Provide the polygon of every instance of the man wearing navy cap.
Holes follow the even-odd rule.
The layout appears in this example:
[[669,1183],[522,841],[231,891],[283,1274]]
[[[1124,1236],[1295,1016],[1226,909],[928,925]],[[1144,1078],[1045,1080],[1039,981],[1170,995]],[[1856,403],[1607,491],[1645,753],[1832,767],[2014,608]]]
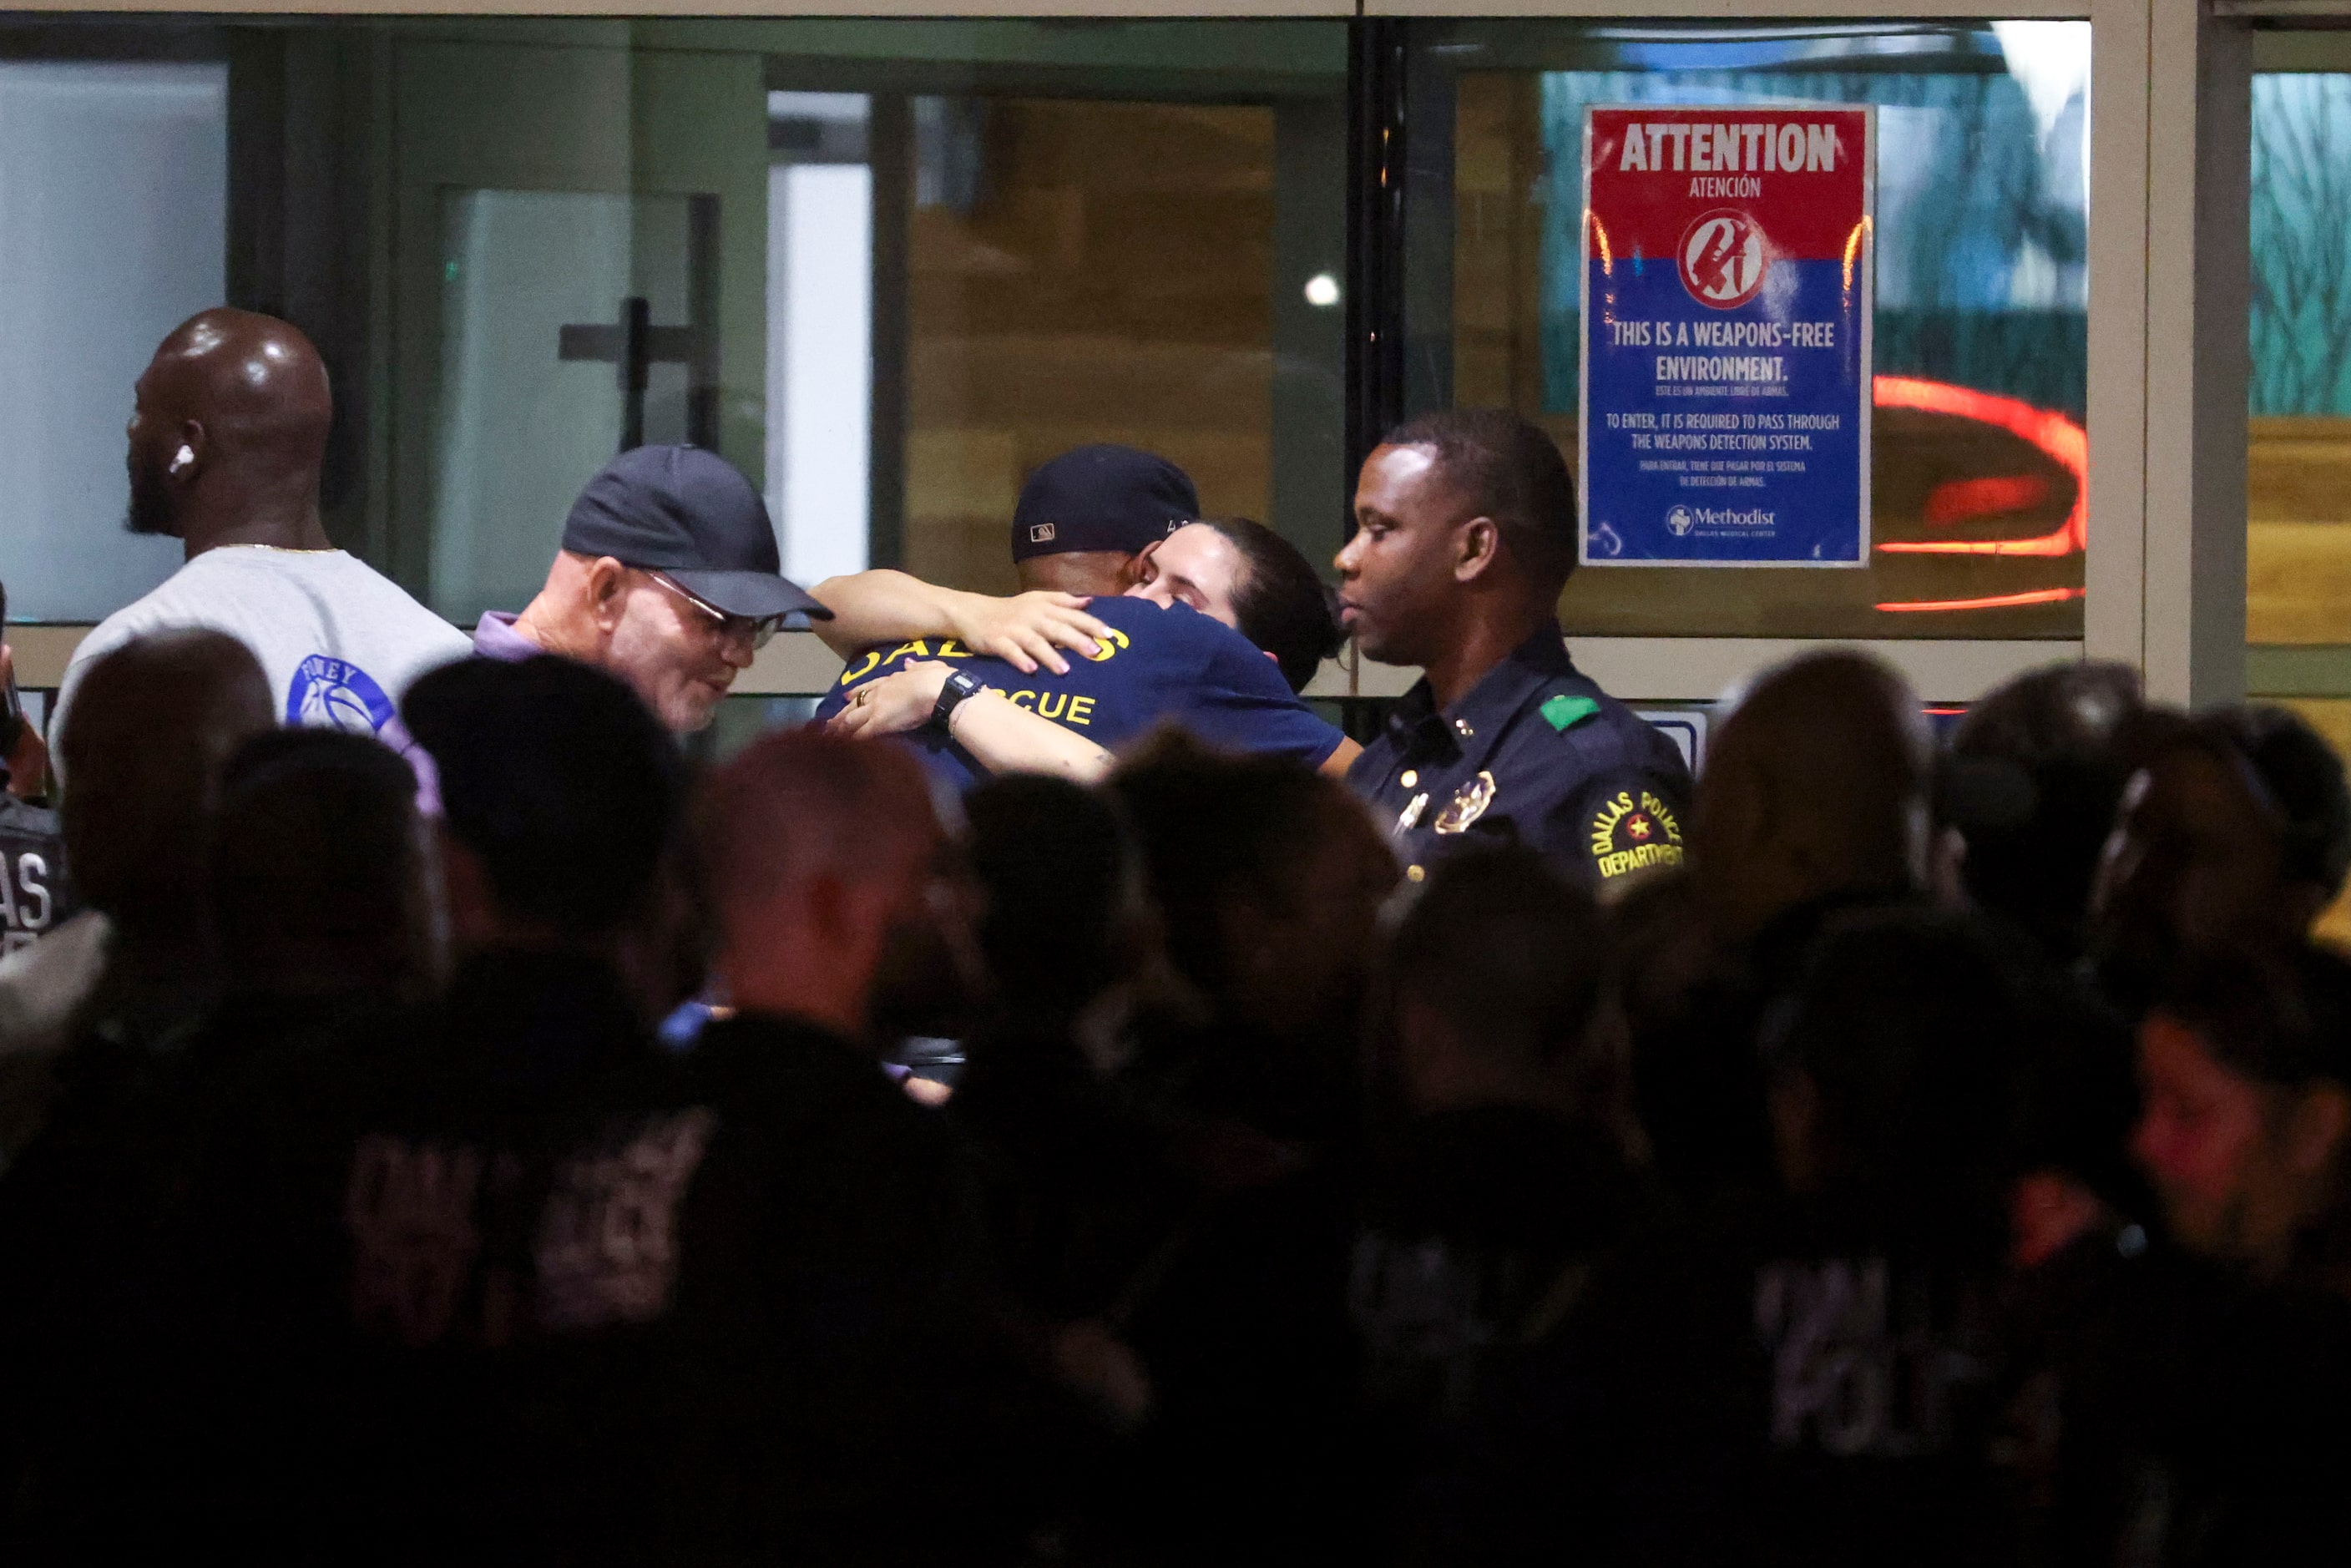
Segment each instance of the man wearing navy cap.
[[831,650],[849,658],[871,643],[947,636],[976,654],[1002,657],[1025,674],[1041,666],[1067,674],[1059,648],[1094,657],[1106,626],[1086,612],[1087,600],[1116,597],[1155,578],[1150,550],[1200,517],[1197,495],[1189,476],[1163,457],[1132,447],[1097,444],[1075,448],[1046,461],[1023,483],[1011,526],[1012,556],[1023,592],[1006,599],[934,584],[896,570],[877,569],[835,577],[816,584],[812,594],[835,613],[832,626],[816,629]]
[[1135,559],[1145,547],[1202,515],[1195,486],[1185,472],[1163,457],[1123,445],[1094,444],[1074,448],[1044,463],[1027,480],[1016,504],[1011,534],[1012,555],[1024,590],[1055,591],[1088,597],[1118,595],[1133,585]]
[[629,683],[668,729],[681,734],[703,728],[737,675],[791,614],[828,620],[832,612],[781,576],[775,533],[760,494],[730,465],[712,452],[687,445],[652,445],[623,452],[590,481],[569,513],[560,550],[539,593],[519,614],[486,613],[475,628],[475,652],[506,661],[548,652],[604,668]]

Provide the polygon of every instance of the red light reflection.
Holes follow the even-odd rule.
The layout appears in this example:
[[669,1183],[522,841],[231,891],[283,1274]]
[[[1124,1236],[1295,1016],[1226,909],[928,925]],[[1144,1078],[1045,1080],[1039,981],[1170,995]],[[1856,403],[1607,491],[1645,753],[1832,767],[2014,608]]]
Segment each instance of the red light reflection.
[[2024,510],[2042,503],[2050,489],[2044,477],[2035,475],[2003,476],[1987,476],[1942,482],[1930,492],[1924,507],[1924,520],[1930,525],[1947,525]]
[[1949,612],[2005,608],[2062,602],[2084,597],[2086,591],[2080,586],[2038,590],[1976,598],[1941,601],[1882,602],[1874,606],[1877,611],[1892,612]]
[[[1881,552],[2037,557],[2060,557],[2084,550],[2086,532],[2086,433],[2066,416],[2017,400],[1972,389],[1916,378],[1883,375],[1874,378],[1874,402],[1877,406],[1906,408],[1972,420],[2007,431],[2033,444],[2071,475],[2076,483],[2074,505],[2061,526],[2052,533],[2018,539],[1947,539],[1889,541],[1875,546]],[[1999,596],[1997,600],[1879,606],[1883,609],[1959,608],[2029,602],[2049,602],[2079,595],[2080,590],[2049,591],[2033,597]]]

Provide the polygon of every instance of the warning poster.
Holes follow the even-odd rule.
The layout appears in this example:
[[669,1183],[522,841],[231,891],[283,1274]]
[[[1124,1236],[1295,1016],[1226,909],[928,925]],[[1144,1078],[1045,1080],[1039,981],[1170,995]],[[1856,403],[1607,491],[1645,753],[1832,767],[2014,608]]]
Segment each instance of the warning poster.
[[1590,108],[1585,116],[1581,429],[1582,560],[1590,565],[1863,567],[1868,549],[1875,110],[1865,108]]

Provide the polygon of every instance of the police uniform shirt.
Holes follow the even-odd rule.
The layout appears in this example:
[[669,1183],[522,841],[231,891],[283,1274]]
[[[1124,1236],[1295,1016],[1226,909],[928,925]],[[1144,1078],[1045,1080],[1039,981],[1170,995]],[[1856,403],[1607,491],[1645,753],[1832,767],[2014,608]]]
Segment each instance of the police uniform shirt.
[[1442,855],[1463,844],[1514,840],[1533,846],[1562,868],[1600,888],[1648,867],[1678,863],[1683,856],[1683,821],[1691,788],[1687,770],[1674,743],[1574,668],[1557,625],[1547,625],[1487,674],[1449,710],[1439,712],[1426,677],[1411,689],[1388,716],[1384,732],[1353,764],[1347,780],[1372,806],[1415,882]]
[[[875,646],[852,659],[816,712],[819,723],[840,712],[860,686],[901,670],[908,660],[944,660],[1019,705],[1107,748],[1114,748],[1164,721],[1178,724],[1211,746],[1238,752],[1281,754],[1317,768],[1336,750],[1343,737],[1291,694],[1277,665],[1234,630],[1182,604],[1164,608],[1139,596],[1092,599],[1088,611],[1112,630],[1097,655],[1071,657],[1067,676],[1044,669],[1027,676],[1001,659],[974,654],[953,639],[918,639],[892,647]],[[967,789],[988,777],[987,770],[951,739],[928,727],[901,737],[915,745],[935,776]]]

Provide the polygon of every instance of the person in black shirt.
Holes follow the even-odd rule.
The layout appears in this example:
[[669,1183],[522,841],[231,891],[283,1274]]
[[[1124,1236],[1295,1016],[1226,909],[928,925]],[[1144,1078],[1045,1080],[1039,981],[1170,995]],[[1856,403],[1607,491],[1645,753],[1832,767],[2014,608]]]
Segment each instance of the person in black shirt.
[[20,1110],[36,1113],[52,1059],[71,1020],[67,1015],[91,977],[103,940],[104,918],[82,910],[66,857],[61,827],[55,810],[27,802],[12,790],[0,793],[0,956],[19,952],[68,925],[72,935],[38,954],[29,953],[0,967],[0,1168],[26,1134],[16,1113]]
[[[1400,1114],[1374,1134],[1353,1248],[1349,1308],[1364,1353],[1361,1413],[1366,1444],[1356,1516],[1373,1541],[1391,1541],[1405,1501],[1458,1433],[1495,1360],[1541,1336],[1563,1319],[1642,1207],[1626,1155],[1628,1118],[1613,1037],[1596,1027],[1607,970],[1602,917],[1587,893],[1520,846],[1452,857],[1438,869],[1395,931],[1381,1040]],[[1422,1531],[1443,1534],[1442,1496],[1423,1496],[1419,1506],[1439,1514]]]
[[2185,1250],[2210,1264],[2227,1288],[2204,1294],[2171,1354],[2134,1368],[2172,1418],[2158,1425],[2169,1464],[2159,1506],[2139,1510],[2140,1535],[2162,1541],[2166,1562],[2193,1564],[2335,1564],[2351,1558],[2351,1496],[2342,1484],[2351,1450],[2343,1416],[2351,1400],[2351,962],[2308,944],[2289,949],[2210,953],[2186,961],[2139,1028],[2138,1056],[2146,1103],[2131,1145],[2161,1196],[2168,1227]]
[[2138,1058],[2147,1103],[2132,1146],[2158,1188],[2170,1228],[2185,1246],[2266,1279],[2300,1271],[2328,1274],[2351,1262],[2351,1209],[2341,1182],[2351,1166],[2351,965],[2327,950],[2304,946],[2273,954],[2241,950],[2206,956],[2185,967],[2138,1030]]
[[[1757,1032],[1771,1003],[1802,972],[1802,956],[1823,919],[1844,906],[1916,896],[1925,875],[1928,747],[1916,700],[1894,672],[1862,654],[1834,653],[1806,656],[1762,675],[1718,724],[1691,822],[1688,884],[1636,889],[1620,908],[1646,930],[1625,942],[1627,954],[1654,954],[1681,978],[1659,990],[1632,985],[1632,1075],[1638,1114],[1653,1145],[1658,1176],[1686,1198],[1770,1186],[1769,1147]],[[1702,933],[1703,956],[1680,951],[1694,932]]]
[[1129,1048],[1128,1029],[1159,956],[1155,919],[1143,895],[1136,848],[1122,814],[1108,796],[1046,777],[1017,776],[989,782],[968,797],[972,863],[987,902],[978,936],[995,983],[992,1005],[970,1043],[970,1060],[946,1110],[975,1154],[998,1260],[1016,1301],[1050,1332],[1069,1333],[1070,1367],[1113,1421],[1135,1416],[1145,1396],[1108,1322],[1181,1212],[1181,1195],[1155,1124],[1116,1081]]
[[1355,1120],[1359,1078],[1356,1057],[1379,906],[1396,883],[1396,864],[1361,808],[1343,788],[1281,758],[1222,755],[1171,730],[1124,760],[1110,786],[1138,833],[1150,892],[1165,921],[1167,952],[1176,972],[1196,989],[1210,1021],[1163,1061],[1146,1047],[1136,1071],[1176,1082],[1188,1111],[1233,1118],[1270,1137],[1307,1145],[1325,1145]]
[[2209,719],[2236,747],[2256,775],[2279,821],[2283,842],[2283,881],[2287,905],[2303,915],[2306,928],[2340,897],[2351,869],[2351,789],[2343,762],[2333,747],[2301,715],[2283,706],[2248,703],[2215,711]]
[[1354,497],[1355,534],[1339,555],[1342,622],[1368,658],[1424,667],[1424,676],[1389,715],[1383,733],[1349,768],[1349,783],[1373,805],[1415,881],[1448,848],[1502,838],[1531,844],[1596,889],[1682,859],[1690,775],[1674,745],[1573,667],[1554,610],[1576,559],[1573,483],[1557,449],[1541,431],[1504,410],[1459,410],[1423,415],[1393,431],[1364,462]]
[[989,1563],[1016,1548],[1025,1514],[1031,1391],[1003,1348],[971,1183],[946,1124],[892,1082],[880,1059],[890,1019],[941,1015],[975,982],[967,888],[918,764],[904,753],[799,730],[763,737],[713,776],[701,806],[699,851],[716,924],[716,976],[736,1013],[705,1030],[689,1062],[695,1099],[712,1116],[705,1155],[679,1222],[680,1271],[660,1438],[667,1449],[664,1551],[688,1562]]
[[2099,989],[2113,1006],[2135,1021],[2186,962],[2240,945],[2279,946],[2299,942],[2339,891],[2351,861],[2351,805],[2340,764],[2309,727],[2283,710],[2245,708],[2176,718],[2150,739],[2123,795],[2113,838],[2093,888],[2089,948]]
[[2135,670],[2095,663],[2053,666],[2011,680],[1973,706],[1959,727],[1937,779],[1936,804],[1947,857],[1956,840],[1959,891],[2012,936],[2052,1025],[2033,1072],[2028,1136],[2036,1167],[2022,1180],[2016,1208],[2019,1263],[2031,1268],[2064,1249],[2077,1235],[2151,1218],[2144,1185],[2131,1173],[2125,1145],[2137,1106],[2129,1020],[2102,1000],[2077,972],[2089,931],[2089,896],[2138,748],[2150,730],[2174,722],[2143,704]]
[[1148,1375],[1154,1401],[1101,1511],[1133,1552],[1216,1563],[1276,1561],[1330,1548],[1352,1350],[1343,1303],[1353,1160],[1361,1116],[1360,1030],[1381,904],[1397,882],[1395,862],[1345,787],[1279,758],[1220,756],[1170,732],[1123,761],[1111,788],[1136,830],[1173,969],[1193,990],[1193,1016],[1144,1019],[1120,1083],[1147,1107],[1184,1184],[1185,1222],[1126,1287],[1119,1321]]
[[1934,790],[1945,883],[1990,919],[2015,953],[2032,1018],[2019,1132],[2019,1173],[2011,1199],[2012,1274],[2002,1308],[2002,1336],[2014,1410],[2016,1474],[2027,1502],[2028,1563],[2113,1562],[2141,1490],[2162,1376],[2152,1375],[2190,1291],[2176,1255],[2160,1245],[2151,1191],[2131,1166],[2126,1144],[2139,1106],[2130,1024],[2087,985],[2079,967],[2087,937],[2089,896],[2137,749],[2177,718],[2145,705],[2137,671],[2118,664],[2064,664],[2026,673],[1984,695],[1958,725]]
[[204,877],[224,995],[199,1024],[136,1062],[115,1096],[75,1095],[4,1185],[0,1242],[22,1273],[8,1306],[39,1321],[18,1321],[0,1341],[23,1360],[6,1376],[22,1419],[9,1430],[27,1441],[19,1483],[7,1493],[25,1505],[13,1542],[30,1556],[111,1546],[182,1549],[219,1500],[207,1482],[219,1452],[205,1427],[218,1404],[208,1383],[214,1349],[201,1307],[183,1292],[188,1260],[177,1252],[191,1186],[251,1071],[358,1015],[416,1000],[435,977],[413,774],[404,760],[371,738],[329,730],[265,732],[244,746],[224,768]]
[[[667,999],[632,988],[622,965],[664,906],[657,891],[676,866],[684,778],[672,742],[625,685],[568,660],[461,661],[418,681],[403,715],[436,779],[439,860],[459,965],[446,993],[420,1009],[381,1007],[256,1066],[197,1173],[184,1224],[185,1281],[173,1294],[197,1320],[187,1339],[205,1347],[201,1408],[241,1437],[189,1456],[206,1512],[197,1540],[254,1554],[385,1561],[642,1561],[651,1548],[664,1452],[657,1354],[679,1267],[678,1209],[710,1133],[710,1119],[651,1034],[651,1014]],[[333,973],[287,943],[282,957],[298,974]]]
[[0,791],[0,922],[5,922],[5,934],[0,934],[0,952],[12,952],[31,944],[78,912],[78,902],[68,873],[61,831],[56,812],[24,800],[12,792]]
[[269,691],[253,654],[233,638],[207,631],[182,630],[143,637],[91,664],[82,687],[94,700],[73,715],[59,737],[59,754],[74,777],[60,812],[67,845],[82,895],[111,923],[107,960],[78,1028],[134,1051],[160,1046],[200,1016],[214,995],[216,939],[205,916],[204,847],[223,765],[240,743],[272,727]]
[[2017,1520],[2001,1455],[1995,1323],[2019,1017],[2004,963],[1978,931],[1949,917],[1914,909],[1855,913],[1825,931],[1769,1040],[1775,1144],[1784,1191],[1706,1210],[1645,1238],[1596,1276],[1556,1334],[1495,1382],[1480,1439],[1463,1464],[1458,1533],[1433,1560],[1466,1564],[1557,1561],[1634,1564],[1972,1564],[2012,1561]]
[[2132,748],[2148,720],[2137,671],[2117,664],[2085,663],[2053,665],[2008,681],[1971,706],[1956,729],[1936,786],[1938,821],[1960,841],[1959,887],[1975,905],[2011,926],[2052,963],[2071,964],[2085,946],[2090,889],[2131,768]]

